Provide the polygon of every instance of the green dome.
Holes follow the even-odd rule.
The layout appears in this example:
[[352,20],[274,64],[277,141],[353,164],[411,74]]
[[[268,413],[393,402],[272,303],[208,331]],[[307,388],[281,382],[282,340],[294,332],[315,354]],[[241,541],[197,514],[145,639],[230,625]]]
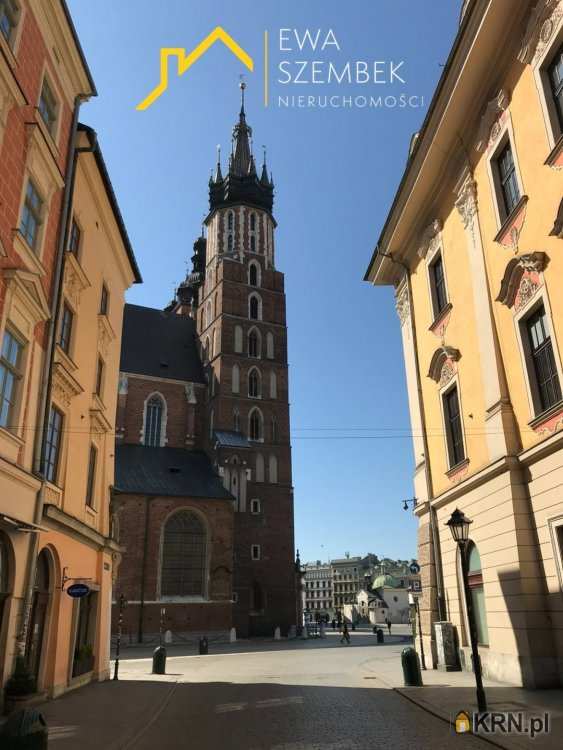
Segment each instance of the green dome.
[[374,589],[381,588],[386,586],[388,587],[397,588],[399,587],[399,583],[396,578],[388,574],[384,574],[386,575],[381,575],[376,578],[373,584]]

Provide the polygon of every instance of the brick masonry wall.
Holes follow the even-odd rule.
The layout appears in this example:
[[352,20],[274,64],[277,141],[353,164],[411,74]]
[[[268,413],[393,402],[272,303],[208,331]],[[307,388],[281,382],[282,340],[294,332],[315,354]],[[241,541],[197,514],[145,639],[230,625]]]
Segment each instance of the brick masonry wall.
[[[130,603],[124,615],[125,630],[136,635],[138,630],[144,559],[145,563],[143,630],[147,633],[157,631],[160,606],[167,609],[167,627],[173,630],[223,630],[231,626],[231,600],[232,596],[231,579],[233,567],[233,505],[230,501],[187,498],[146,498],[134,495],[123,495],[117,499],[120,535],[119,542],[125,549],[118,571],[116,587],[116,598],[122,593]],[[204,518],[208,529],[208,602],[171,603],[159,602],[159,584],[162,534],[164,525],[171,514],[180,509],[194,510]],[[115,633],[117,625],[115,609],[111,627]]]

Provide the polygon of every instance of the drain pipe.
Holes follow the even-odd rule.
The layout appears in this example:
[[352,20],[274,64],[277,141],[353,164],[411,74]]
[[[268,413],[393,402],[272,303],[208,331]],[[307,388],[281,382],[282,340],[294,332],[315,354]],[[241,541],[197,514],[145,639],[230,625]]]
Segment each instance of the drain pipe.
[[[46,335],[47,342],[39,392],[39,403],[37,415],[37,426],[35,434],[33,461],[33,474],[41,480],[41,485],[37,492],[34,513],[34,524],[40,525],[43,515],[45,482],[43,461],[44,457],[46,430],[48,424],[56,334],[59,319],[63,285],[65,250],[67,246],[75,178],[77,153],[86,149],[77,148],[76,143],[80,106],[91,97],[80,94],[75,98],[67,158],[64,191],[58,230],[58,243],[52,285],[53,290],[50,313]],[[34,585],[36,561],[38,550],[38,532],[31,534],[25,579],[24,597],[20,632],[17,637],[18,645],[17,650],[22,656],[25,650]]]
[[411,322],[413,338],[413,344],[415,359],[415,370],[422,428],[422,436],[426,467],[425,471],[427,492],[429,503],[429,515],[436,576],[437,601],[438,615],[441,621],[446,619],[442,558],[437,522],[436,510],[431,503],[433,496],[433,487],[426,427],[426,422],[422,389],[416,328],[414,310],[410,268],[401,261],[395,259],[391,253],[384,253],[378,249],[378,253],[383,257],[389,258],[392,262],[402,267],[405,274],[409,303],[411,310]]

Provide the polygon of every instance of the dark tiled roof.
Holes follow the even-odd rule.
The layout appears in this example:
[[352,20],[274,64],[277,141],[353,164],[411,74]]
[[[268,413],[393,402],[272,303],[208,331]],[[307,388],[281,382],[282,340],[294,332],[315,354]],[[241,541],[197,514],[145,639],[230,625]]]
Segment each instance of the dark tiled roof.
[[247,448],[251,448],[248,440],[242,433],[233,431],[215,431],[215,437],[220,447]]
[[224,488],[219,476],[214,472],[208,457],[202,452],[185,450],[181,448],[153,448],[131,444],[116,446],[115,463],[115,489],[119,493],[181,497],[193,497],[215,499],[234,499]]
[[161,378],[204,383],[204,374],[196,343],[196,334],[195,323],[190,317],[165,312],[161,310],[126,303],[124,311],[123,332],[120,371],[129,373],[144,374]]

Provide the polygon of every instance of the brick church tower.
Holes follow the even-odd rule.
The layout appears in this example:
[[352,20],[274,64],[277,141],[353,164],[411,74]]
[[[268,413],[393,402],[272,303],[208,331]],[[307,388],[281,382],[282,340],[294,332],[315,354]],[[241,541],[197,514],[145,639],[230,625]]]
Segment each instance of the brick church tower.
[[233,130],[232,150],[224,177],[218,152],[217,167],[209,182],[209,213],[205,220],[206,235],[194,243],[193,270],[179,287],[174,312],[189,315],[195,320],[207,385],[205,404],[206,429],[203,444],[223,482],[235,499],[233,582],[233,624],[242,635],[271,634],[278,624],[283,631],[296,622],[293,509],[288,391],[287,340],[284,277],[276,268],[274,239],[276,222],[272,214],[274,186],[265,161],[258,175],[252,150],[252,128],[247,124],[244,103],[245,83],[241,83],[241,108],[238,121]]

